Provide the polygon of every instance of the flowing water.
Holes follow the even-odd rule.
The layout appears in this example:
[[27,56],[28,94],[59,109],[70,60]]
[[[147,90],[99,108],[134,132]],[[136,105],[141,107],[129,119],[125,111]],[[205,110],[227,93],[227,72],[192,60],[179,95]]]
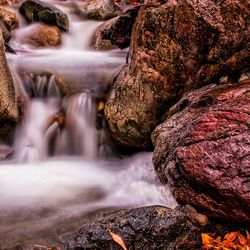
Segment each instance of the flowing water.
[[[140,153],[127,157],[118,157],[110,145],[108,137],[105,132],[105,124],[101,120],[97,126],[97,115],[99,111],[100,101],[117,73],[125,62],[127,51],[114,50],[108,51],[95,51],[90,48],[91,39],[94,32],[101,23],[87,20],[81,20],[72,14],[67,1],[62,3],[50,1],[69,14],[70,20],[70,32],[63,34],[63,44],[57,48],[35,49],[23,42],[22,37],[33,27],[22,22],[21,27],[13,33],[11,44],[18,54],[8,54],[8,59],[16,84],[18,95],[22,97],[24,104],[24,116],[21,126],[17,128],[15,142],[15,155],[12,161],[0,164],[0,247],[8,249],[18,244],[25,245],[25,249],[30,249],[37,244],[58,244],[64,240],[63,236],[80,228],[82,222],[97,211],[109,208],[131,207],[158,204],[174,207],[176,203],[166,186],[160,184],[154,172],[152,162],[152,153]],[[62,88],[58,80],[59,76],[65,84]]]

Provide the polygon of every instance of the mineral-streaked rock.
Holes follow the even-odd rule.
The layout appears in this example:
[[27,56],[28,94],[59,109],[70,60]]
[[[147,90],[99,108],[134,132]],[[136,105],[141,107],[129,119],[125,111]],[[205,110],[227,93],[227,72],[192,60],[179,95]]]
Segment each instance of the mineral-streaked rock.
[[170,111],[169,117],[160,125],[155,129],[152,136],[155,147],[154,155],[153,159],[156,171],[162,182],[170,185],[173,194],[179,203],[184,204],[190,204],[200,212],[204,213],[208,216],[225,220],[233,220],[239,223],[250,223],[250,217],[250,107],[250,82],[246,80],[243,84],[235,85],[209,85],[193,92],[182,98]]

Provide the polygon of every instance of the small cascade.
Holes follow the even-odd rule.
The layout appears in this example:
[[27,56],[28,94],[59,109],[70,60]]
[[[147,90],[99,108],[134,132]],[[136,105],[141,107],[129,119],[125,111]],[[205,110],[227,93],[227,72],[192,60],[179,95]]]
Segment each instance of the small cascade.
[[57,112],[56,104],[52,101],[33,100],[28,103],[28,108],[26,116],[21,128],[17,130],[15,150],[16,153],[15,156],[18,162],[30,162],[42,160],[47,157],[47,141],[45,140],[44,133],[46,125],[48,118]]
[[6,249],[15,242],[23,242],[30,238],[36,243],[43,242],[57,237],[55,227],[71,232],[78,229],[79,223],[78,217],[90,212],[109,207],[121,207],[160,204],[174,207],[176,204],[166,187],[160,184],[154,172],[151,153],[143,153],[121,159],[110,146],[108,135],[105,131],[104,110],[104,98],[113,81],[115,76],[126,62],[127,50],[96,51],[90,48],[93,34],[101,23],[89,20],[80,20],[72,9],[72,1],[62,1],[46,0],[54,3],[69,15],[70,23],[70,31],[62,34],[62,45],[58,47],[35,48],[25,42],[21,42],[22,38],[32,27],[22,20],[18,29],[13,32],[10,44],[17,53],[6,55],[17,87],[17,96],[20,114],[23,119],[20,126],[16,131],[14,160],[8,164],[3,163],[0,168],[0,245]]
[[66,125],[64,129],[60,135],[57,139],[56,146],[56,155],[66,154],[84,156],[85,158],[92,159],[97,156],[97,130],[95,125],[96,115],[96,108],[95,101],[92,95],[88,93],[80,93],[73,96],[68,99],[63,103],[66,117]]

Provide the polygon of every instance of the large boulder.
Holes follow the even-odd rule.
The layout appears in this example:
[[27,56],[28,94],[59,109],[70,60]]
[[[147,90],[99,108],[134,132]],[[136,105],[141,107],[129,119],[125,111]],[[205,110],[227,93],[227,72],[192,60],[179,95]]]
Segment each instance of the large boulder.
[[25,17],[26,21],[30,23],[33,22],[41,22],[50,25],[56,26],[63,31],[67,31],[69,28],[69,23],[68,16],[60,10],[55,7],[54,6],[44,2],[37,0],[27,0],[22,3],[22,4],[19,9],[20,13]]
[[10,139],[17,120],[18,120],[18,113],[16,100],[15,96],[15,92],[13,80],[11,75],[6,61],[4,44],[3,39],[1,32],[0,33],[0,124],[0,140]]
[[122,13],[118,16],[111,19],[103,23],[97,30],[94,35],[93,43],[93,47],[96,49],[107,49],[114,48],[114,46],[119,48],[122,49],[129,47],[131,38],[132,28],[139,10],[141,6],[137,6],[127,9]]
[[114,4],[112,0],[83,0],[85,1],[81,1],[75,2],[77,11],[82,17],[90,19],[101,20],[106,20],[114,17],[118,14],[119,10],[119,8]]
[[193,92],[184,97],[170,110],[169,117],[153,131],[152,137],[155,147],[153,160],[157,174],[163,183],[168,183],[172,190],[174,196],[180,204],[190,204],[200,212],[204,213],[208,216],[225,220],[232,220],[242,223],[250,223],[250,111],[250,81],[246,79],[245,83],[237,85],[209,85]]
[[94,220],[84,225],[70,242],[67,248],[69,250],[91,249],[95,250],[104,249],[109,250],[114,249],[118,249],[119,245],[111,238],[110,232],[117,234],[122,237],[128,249],[134,250],[139,249],[149,249],[153,250],[160,249],[166,249],[170,250],[179,249],[201,249],[200,222],[199,216],[190,216],[186,209],[182,208],[171,209],[160,206],[152,206],[133,209],[125,209],[118,211],[105,214],[101,214]]
[[189,0],[169,1],[165,0],[151,1],[147,0],[140,10],[133,30],[130,51],[129,62],[122,70],[116,79],[107,101],[105,109],[105,115],[109,129],[115,142],[119,145],[126,147],[132,147],[140,149],[144,149],[151,146],[150,136],[152,131],[161,121],[163,113],[185,92],[190,89],[217,82],[224,75],[236,76],[248,66],[249,53],[247,49],[249,45],[249,26],[248,17],[250,13],[250,9],[247,1],[233,0],[220,1],[212,0],[197,1]]

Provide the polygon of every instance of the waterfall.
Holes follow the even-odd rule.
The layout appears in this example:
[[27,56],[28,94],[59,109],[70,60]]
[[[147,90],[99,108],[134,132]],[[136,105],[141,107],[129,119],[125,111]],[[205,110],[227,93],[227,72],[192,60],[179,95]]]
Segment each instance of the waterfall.
[[15,155],[12,162],[0,164],[0,244],[7,249],[27,240],[43,242],[54,241],[57,236],[55,231],[64,228],[66,232],[71,232],[79,227],[79,217],[84,218],[90,212],[109,207],[124,207],[160,204],[172,207],[177,206],[175,201],[166,187],[160,184],[154,172],[151,153],[143,153],[129,157],[121,158],[113,152],[110,146],[108,136],[105,131],[105,123],[103,119],[103,99],[113,82],[115,76],[126,62],[127,50],[96,51],[90,48],[92,36],[96,29],[102,23],[88,20],[81,20],[72,13],[69,1],[51,1],[70,15],[70,31],[63,34],[62,45],[56,48],[34,48],[27,44],[21,42],[21,38],[31,27],[22,20],[19,28],[14,32],[10,43],[17,53],[7,55],[8,62],[16,82],[18,98],[23,99],[21,108],[23,119],[16,132],[15,143]]

